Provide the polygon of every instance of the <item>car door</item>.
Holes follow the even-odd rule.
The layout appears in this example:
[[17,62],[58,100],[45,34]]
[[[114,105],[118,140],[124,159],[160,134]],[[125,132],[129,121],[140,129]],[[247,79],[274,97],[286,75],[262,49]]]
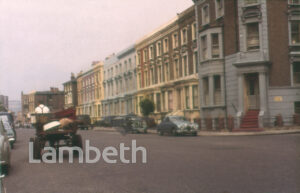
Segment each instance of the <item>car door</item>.
[[0,134],[3,139],[3,144],[0,144],[2,146],[0,147],[2,152],[3,158],[0,159],[2,160],[9,161],[10,151],[10,146],[7,135],[6,134],[6,130],[4,128],[2,121],[0,121]]

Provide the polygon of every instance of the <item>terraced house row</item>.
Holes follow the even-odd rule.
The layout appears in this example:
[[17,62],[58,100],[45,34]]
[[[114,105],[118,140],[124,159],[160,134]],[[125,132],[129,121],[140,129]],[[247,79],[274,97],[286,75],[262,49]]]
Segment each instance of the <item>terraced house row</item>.
[[[192,121],[197,121],[201,119],[201,126],[206,128],[209,124],[216,128],[222,118],[233,117],[235,121],[235,127],[248,128],[256,128],[274,125],[275,117],[280,114],[285,124],[293,124],[294,114],[300,114],[300,0],[194,0],[194,5],[179,14],[163,26],[146,35],[127,48],[117,53],[107,57],[104,61],[93,65],[90,69],[77,75],[77,86],[74,92],[78,94],[77,114],[90,114],[94,121],[106,116],[133,114],[141,115],[139,103],[145,97],[150,98],[155,104],[155,112],[151,115],[158,123],[168,114],[181,115]],[[70,98],[70,88],[67,92]]]

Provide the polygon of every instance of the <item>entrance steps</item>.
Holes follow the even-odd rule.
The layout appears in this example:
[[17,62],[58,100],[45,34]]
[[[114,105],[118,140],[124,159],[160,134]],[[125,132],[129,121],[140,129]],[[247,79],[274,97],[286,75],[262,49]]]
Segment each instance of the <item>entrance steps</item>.
[[259,128],[258,118],[259,114],[259,110],[249,110],[245,115],[243,118],[239,129],[235,129],[232,131],[263,131],[263,130]]

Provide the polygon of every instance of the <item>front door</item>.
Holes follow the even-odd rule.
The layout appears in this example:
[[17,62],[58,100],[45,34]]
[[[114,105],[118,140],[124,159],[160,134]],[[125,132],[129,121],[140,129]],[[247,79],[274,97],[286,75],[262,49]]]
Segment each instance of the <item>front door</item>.
[[259,84],[258,73],[250,73],[252,74],[247,74],[246,77],[247,96],[248,102],[248,109],[250,110],[259,109],[259,104],[260,106],[259,99],[260,99],[259,94]]

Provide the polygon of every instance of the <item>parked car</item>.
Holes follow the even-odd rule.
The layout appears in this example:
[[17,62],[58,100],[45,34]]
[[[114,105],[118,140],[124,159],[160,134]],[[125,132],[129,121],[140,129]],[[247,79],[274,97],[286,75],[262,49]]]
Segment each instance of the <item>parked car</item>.
[[92,127],[91,122],[90,116],[88,115],[78,115],[77,118],[78,128],[82,130],[88,130],[90,126],[91,127]]
[[139,117],[135,115],[129,115],[125,116],[118,116],[113,119],[113,126],[118,127],[120,127],[124,129],[126,133],[147,133],[147,124],[146,120],[141,117]]
[[140,117],[136,116],[129,116],[126,118],[127,122],[127,127],[126,125],[125,129],[127,132],[138,133],[147,133],[147,124],[146,120]]
[[181,135],[188,134],[195,136],[197,135],[198,125],[194,123],[191,123],[181,116],[168,116],[163,119],[163,120],[157,127],[157,133],[158,131],[159,135],[163,135],[166,133],[177,136],[177,135]]
[[14,144],[16,140],[16,132],[13,128],[9,122],[3,122],[3,125],[6,132],[6,134],[9,140],[11,148],[13,149]]
[[3,174],[8,175],[9,170],[10,166],[10,147],[9,138],[7,136],[6,129],[5,131],[4,126],[1,120],[0,122],[0,162]]
[[4,122],[9,122],[14,128],[14,119],[12,113],[6,112],[0,112],[0,120],[2,120]]

